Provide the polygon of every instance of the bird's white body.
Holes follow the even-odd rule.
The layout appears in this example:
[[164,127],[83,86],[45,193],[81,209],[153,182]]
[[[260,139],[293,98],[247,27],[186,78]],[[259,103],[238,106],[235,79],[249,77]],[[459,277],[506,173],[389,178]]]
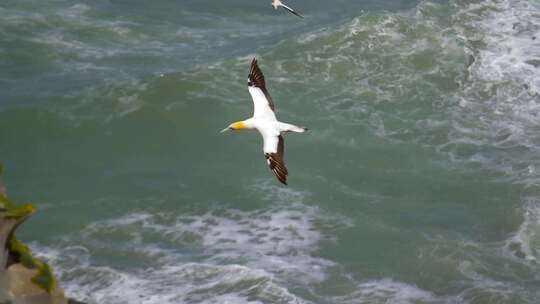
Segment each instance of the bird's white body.
[[285,132],[297,132],[301,133],[305,131],[305,129],[291,124],[281,122],[277,120],[275,113],[270,107],[266,96],[260,88],[256,87],[247,87],[252,98],[254,105],[254,112],[253,117],[243,121],[246,129],[255,129],[262,135],[264,143],[263,153],[277,153],[277,148],[278,136]]
[[245,124],[245,129],[257,130],[263,138],[264,143],[263,146],[263,153],[277,153],[277,148],[278,138],[282,133],[291,132],[303,133],[307,129],[290,124],[281,122],[276,119],[268,119],[260,117],[252,117],[242,122]]

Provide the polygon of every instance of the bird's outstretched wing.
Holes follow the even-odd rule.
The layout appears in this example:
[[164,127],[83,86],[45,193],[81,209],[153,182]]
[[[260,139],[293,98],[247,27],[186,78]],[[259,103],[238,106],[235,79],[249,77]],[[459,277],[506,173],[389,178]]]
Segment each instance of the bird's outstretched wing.
[[264,76],[257,63],[257,60],[254,58],[251,63],[250,71],[248,77],[248,89],[253,101],[254,107],[254,117],[264,117],[271,118],[275,119],[274,108],[274,104],[270,95],[266,87]]
[[275,145],[274,153],[265,153],[265,157],[268,165],[279,181],[284,184],[287,185],[286,179],[287,181],[288,171],[284,162],[284,138],[280,135],[271,138],[265,137],[265,148],[272,145]]
[[288,11],[293,14],[301,18],[305,18],[304,17],[294,10],[286,5],[282,3],[280,3],[280,7],[281,6]]

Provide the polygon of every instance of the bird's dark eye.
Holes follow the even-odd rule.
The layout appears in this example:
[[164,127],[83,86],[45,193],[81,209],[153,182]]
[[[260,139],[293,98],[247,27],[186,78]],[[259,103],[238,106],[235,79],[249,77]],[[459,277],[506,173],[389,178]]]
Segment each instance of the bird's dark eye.
[[247,82],[248,86],[252,86],[253,84],[253,82],[249,81],[248,80],[248,84]]

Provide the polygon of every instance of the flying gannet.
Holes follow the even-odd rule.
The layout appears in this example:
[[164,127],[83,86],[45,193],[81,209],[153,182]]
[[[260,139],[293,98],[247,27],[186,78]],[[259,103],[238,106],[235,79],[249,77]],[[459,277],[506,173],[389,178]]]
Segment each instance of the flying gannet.
[[279,0],[272,0],[272,5],[276,11],[280,6],[282,7],[291,13],[301,18],[303,18],[303,16],[298,13],[291,8],[284,4]]
[[303,133],[309,129],[286,123],[281,122],[276,119],[274,108],[274,104],[265,84],[265,80],[255,58],[252,60],[248,78],[248,89],[253,101],[254,108],[252,117],[246,120],[235,122],[220,132],[225,132],[231,130],[257,130],[263,138],[263,151],[268,165],[279,181],[287,186],[287,180],[288,171],[284,162],[284,143],[283,134],[289,132],[294,132]]

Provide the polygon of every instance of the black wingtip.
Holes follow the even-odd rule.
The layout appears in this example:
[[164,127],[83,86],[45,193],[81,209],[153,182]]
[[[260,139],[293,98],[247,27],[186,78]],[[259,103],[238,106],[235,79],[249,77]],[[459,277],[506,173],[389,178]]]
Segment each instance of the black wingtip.
[[286,10],[298,17],[302,19],[304,19],[304,16],[300,14],[294,10],[286,8]]
[[253,57],[253,58],[250,65],[250,70],[249,74],[251,75],[254,71],[254,70],[258,68],[258,61],[256,57]]

